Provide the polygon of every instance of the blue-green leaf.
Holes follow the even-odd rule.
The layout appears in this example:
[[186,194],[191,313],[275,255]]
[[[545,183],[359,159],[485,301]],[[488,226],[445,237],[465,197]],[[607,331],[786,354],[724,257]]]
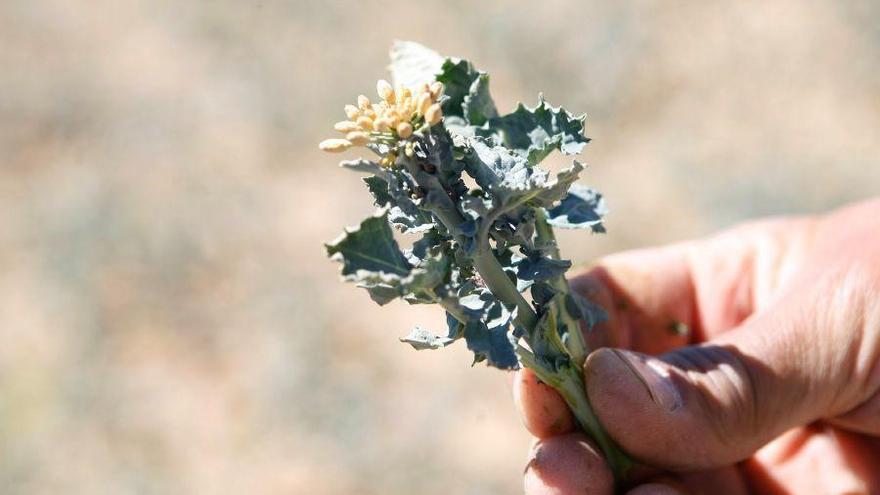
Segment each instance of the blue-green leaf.
[[519,363],[515,351],[515,338],[508,330],[508,325],[493,327],[489,327],[482,322],[473,320],[465,324],[464,335],[467,346],[475,355],[474,363],[485,361],[491,366],[502,369],[518,369]]
[[436,79],[444,84],[445,100],[442,105],[445,116],[462,117],[469,125],[478,126],[482,125],[488,120],[498,116],[497,110],[489,92],[489,76],[484,72],[476,70],[471,63],[465,60],[447,59],[442,65],[440,72],[436,75]]
[[380,210],[376,215],[368,217],[358,227],[347,229],[345,233],[336,240],[326,245],[326,250],[329,256],[343,263],[342,274],[348,280],[359,281],[362,277],[388,275],[401,277],[408,275],[412,267],[405,258],[394,238],[387,220],[387,210]]
[[563,198],[567,190],[585,167],[575,160],[572,166],[563,170],[554,178],[540,168],[531,166],[525,158],[511,152],[503,146],[492,146],[480,139],[472,139],[470,142],[473,152],[466,157],[466,170],[483,189],[492,193],[493,201],[496,208],[502,208],[506,213],[510,208],[527,203],[534,206],[549,206]]
[[572,264],[570,260],[558,260],[547,257],[538,253],[534,253],[529,256],[522,258],[515,263],[517,270],[517,278],[532,281],[548,281],[562,275],[570,268]]
[[573,184],[568,193],[558,205],[547,210],[548,222],[553,226],[563,228],[589,228],[596,232],[603,232],[602,219],[607,211],[602,195],[591,188],[578,184]]
[[514,112],[503,116],[491,119],[482,127],[475,130],[477,135],[494,138],[498,142],[527,158],[530,164],[536,164],[540,162],[555,149],[566,155],[579,154],[590,139],[583,135],[585,117],[576,117],[561,108],[555,108],[547,104],[541,95],[537,106],[531,109],[520,103]]

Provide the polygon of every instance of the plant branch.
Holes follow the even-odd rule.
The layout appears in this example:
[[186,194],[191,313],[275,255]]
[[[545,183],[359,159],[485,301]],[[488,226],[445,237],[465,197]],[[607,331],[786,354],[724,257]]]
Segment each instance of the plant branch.
[[[584,339],[579,321],[573,317],[565,306],[571,290],[563,274],[551,280],[551,286],[566,296],[558,299],[556,304],[560,320],[567,330],[566,348],[574,364],[579,368],[583,365],[589,350]],[[546,212],[541,208],[535,208],[536,237],[542,247],[546,247],[551,257],[557,260],[561,258],[555,235],[552,228],[547,221]]]
[[[537,322],[537,316],[530,303],[523,298],[494,255],[488,245],[488,240],[481,239],[475,252],[472,256],[472,262],[488,288],[498,299],[506,303],[517,307],[517,322],[528,330],[532,330]],[[460,232],[460,227],[466,220],[441,184],[438,178],[423,171],[415,160],[402,158],[402,163],[416,180],[419,186],[425,189],[429,195],[433,194],[434,203],[427,206],[444,225],[451,232],[455,235],[460,244],[464,244],[464,239]]]

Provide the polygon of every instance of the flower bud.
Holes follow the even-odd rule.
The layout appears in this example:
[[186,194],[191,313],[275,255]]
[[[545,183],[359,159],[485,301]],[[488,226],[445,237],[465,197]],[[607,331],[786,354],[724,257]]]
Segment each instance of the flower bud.
[[436,101],[443,93],[445,88],[443,83],[436,81],[430,85],[430,91],[432,98]]
[[379,80],[377,83],[377,92],[380,98],[389,102],[392,103],[395,101],[395,96],[394,89],[388,81],[384,80]]
[[358,107],[363,110],[366,110],[370,108],[371,104],[370,100],[364,95],[359,95],[357,99]]
[[347,134],[346,138],[352,145],[357,146],[364,146],[370,142],[370,136],[368,133],[361,131],[355,131]]
[[432,103],[431,95],[430,92],[425,92],[419,95],[417,108],[419,113],[426,116],[428,110]]
[[364,116],[362,116],[357,119],[357,123],[358,127],[362,130],[372,130],[373,126],[373,122],[371,118]]
[[396,160],[397,156],[393,153],[389,153],[380,160],[379,165],[384,168],[387,168],[393,165]]
[[425,120],[428,125],[431,126],[435,125],[441,121],[442,117],[442,112],[441,108],[439,104],[435,103],[428,108],[425,114]]
[[345,139],[328,139],[323,141],[319,144],[319,148],[324,151],[331,152],[341,152],[346,150],[352,146],[351,142]]
[[334,129],[340,132],[346,133],[354,131],[359,130],[359,126],[355,122],[349,121],[342,121],[334,124]]
[[391,118],[387,117],[380,117],[373,122],[373,126],[375,130],[381,132],[385,132],[393,126],[393,122]]
[[401,116],[397,109],[393,109],[389,114],[388,118],[390,118],[391,122],[390,128],[396,128],[397,126],[402,120]]
[[360,115],[360,110],[355,106],[350,104],[345,106],[345,111],[346,115],[349,119],[353,120],[357,119]]
[[406,139],[412,135],[413,131],[413,126],[408,122],[401,122],[396,129],[398,136],[403,139]]

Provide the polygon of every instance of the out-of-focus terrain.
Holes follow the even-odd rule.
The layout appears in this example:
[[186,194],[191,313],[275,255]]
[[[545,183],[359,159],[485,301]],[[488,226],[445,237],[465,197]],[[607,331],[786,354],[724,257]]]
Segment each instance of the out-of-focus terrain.
[[376,307],[362,291],[338,281],[337,266],[325,260],[321,245],[371,210],[360,181],[315,148],[342,116],[341,108],[384,76],[387,47],[394,38],[418,40],[448,54],[466,56],[491,73],[495,97],[503,111],[544,91],[549,101],[588,114],[587,182],[605,192],[611,211],[607,236],[563,233],[563,252],[581,264],[609,252],[698,236],[756,215],[817,212],[880,192],[880,3],[866,1],[540,2],[351,2],[314,0],[239,2],[5,0],[0,5],[0,492],[7,494],[168,494],[185,493],[404,494],[496,494],[518,492],[528,437],[519,425],[504,373],[475,367],[464,349],[417,353],[396,340],[415,323],[441,329],[443,317],[432,308]]

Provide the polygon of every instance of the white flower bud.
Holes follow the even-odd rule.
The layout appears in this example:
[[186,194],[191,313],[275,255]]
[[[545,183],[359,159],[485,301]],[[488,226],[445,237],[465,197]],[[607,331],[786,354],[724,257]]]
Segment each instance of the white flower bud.
[[371,103],[369,99],[364,95],[359,95],[357,99],[358,106],[360,109],[365,110],[370,109]]
[[345,113],[348,118],[352,120],[353,120],[357,119],[360,115],[360,110],[355,106],[350,104],[345,106]]
[[395,102],[395,94],[394,90],[392,86],[388,81],[384,80],[379,80],[377,83],[377,92],[380,98],[391,103]]
[[408,122],[401,122],[396,129],[398,136],[403,139],[407,139],[412,135],[413,131],[413,126]]
[[371,118],[364,116],[358,118],[356,123],[361,130],[373,130],[373,122]]
[[430,91],[432,98],[436,101],[443,93],[445,88],[443,83],[436,81],[430,85]]
[[431,95],[429,92],[425,92],[419,95],[417,108],[419,113],[426,116],[428,110],[432,103]]
[[388,117],[380,117],[373,122],[373,126],[375,130],[381,132],[385,132],[390,129],[393,125],[393,120]]
[[425,120],[428,125],[431,126],[435,125],[441,121],[442,117],[442,111],[440,105],[435,103],[428,108],[425,114]]
[[341,152],[346,150],[352,146],[351,142],[345,139],[328,139],[323,141],[319,144],[319,148],[324,151],[331,152]]
[[359,130],[359,126],[355,122],[349,121],[342,121],[334,124],[334,129],[340,132],[346,133],[354,131]]
[[355,131],[347,134],[346,138],[352,145],[357,146],[364,146],[370,142],[370,136],[368,133],[361,131]]

